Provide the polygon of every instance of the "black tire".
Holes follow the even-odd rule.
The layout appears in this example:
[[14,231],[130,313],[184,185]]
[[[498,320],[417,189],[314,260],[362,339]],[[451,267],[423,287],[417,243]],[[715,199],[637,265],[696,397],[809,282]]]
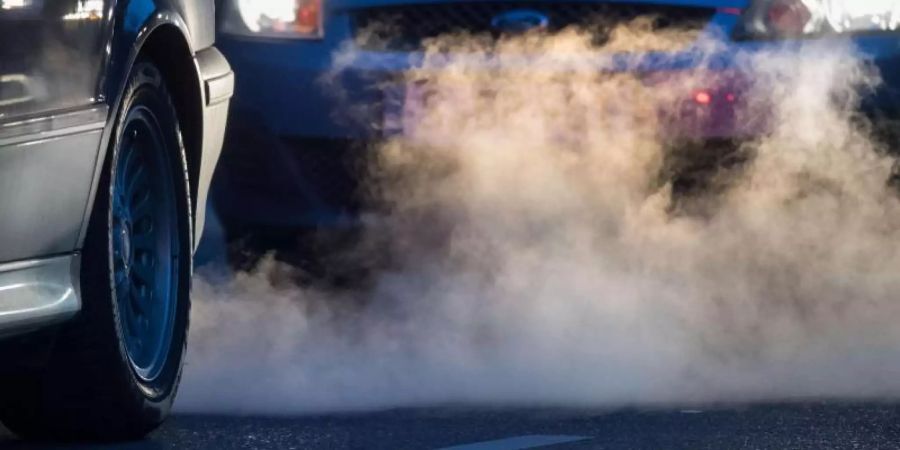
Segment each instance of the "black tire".
[[[25,438],[60,440],[86,440],[115,441],[141,438],[161,424],[170,411],[181,375],[189,322],[192,237],[192,223],[185,153],[175,108],[160,71],[150,61],[139,61],[134,68],[117,115],[115,132],[102,172],[84,246],[80,275],[82,310],[76,318],[61,327],[46,366],[37,370],[4,375],[0,382],[0,419],[11,431]],[[126,348],[121,307],[117,301],[113,270],[113,217],[111,201],[115,187],[113,172],[118,163],[126,118],[134,108],[149,111],[158,125],[154,148],[164,148],[165,155],[161,160],[171,165],[170,175],[174,195],[167,196],[175,206],[178,216],[167,229],[176,230],[177,236],[171,239],[174,256],[170,262],[173,287],[166,298],[176,297],[166,318],[171,334],[167,346],[161,346],[158,373],[151,378],[141,376]]]

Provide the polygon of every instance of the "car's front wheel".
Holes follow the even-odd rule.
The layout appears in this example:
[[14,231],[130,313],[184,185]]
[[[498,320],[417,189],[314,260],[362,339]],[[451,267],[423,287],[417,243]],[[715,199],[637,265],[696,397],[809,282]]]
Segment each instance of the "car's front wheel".
[[80,281],[83,306],[80,315],[60,329],[47,365],[36,371],[15,373],[0,379],[0,420],[12,431],[25,437],[76,440],[89,439],[114,440],[139,438],[158,426],[170,411],[180,377],[187,336],[190,295],[192,223],[185,155],[175,108],[160,71],[150,61],[141,61],[135,66],[120,109],[108,157],[105,162],[83,250]]

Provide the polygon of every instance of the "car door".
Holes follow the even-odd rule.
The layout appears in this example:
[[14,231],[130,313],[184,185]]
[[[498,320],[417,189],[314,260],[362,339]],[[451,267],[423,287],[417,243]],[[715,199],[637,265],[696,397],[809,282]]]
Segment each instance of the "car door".
[[98,94],[104,65],[109,3],[102,0],[0,0],[0,263],[68,253],[75,249],[88,200],[107,109]]

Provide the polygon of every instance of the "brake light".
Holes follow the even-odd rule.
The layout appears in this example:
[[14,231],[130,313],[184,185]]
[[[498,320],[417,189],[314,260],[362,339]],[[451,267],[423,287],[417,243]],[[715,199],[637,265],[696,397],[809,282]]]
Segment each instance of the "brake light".
[[717,10],[719,13],[731,15],[735,15],[739,16],[743,14],[743,10],[741,8],[737,8],[723,7],[725,8],[720,8]]
[[269,38],[302,39],[320,39],[324,36],[323,23],[323,9],[324,0],[228,0],[223,3],[225,10],[220,26],[222,31],[229,34],[247,36]]
[[812,13],[806,5],[800,0],[775,0],[766,12],[766,21],[771,30],[778,35],[787,36],[794,36],[803,34],[807,26],[813,17]]
[[694,95],[694,99],[695,103],[699,104],[704,106],[712,104],[712,95],[707,91],[697,91]]
[[298,33],[305,34],[311,34],[315,32],[319,29],[321,21],[321,0],[309,0],[299,4],[296,13],[295,28]]

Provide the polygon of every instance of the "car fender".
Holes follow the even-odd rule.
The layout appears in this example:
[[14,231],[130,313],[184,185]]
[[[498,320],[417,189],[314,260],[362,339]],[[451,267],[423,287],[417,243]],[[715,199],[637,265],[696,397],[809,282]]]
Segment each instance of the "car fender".
[[[98,152],[91,190],[90,201],[85,210],[79,243],[79,247],[83,244],[100,177],[114,132],[116,120],[131,70],[151,36],[163,27],[177,30],[186,45],[189,55],[183,55],[192,59],[193,80],[200,95],[198,99],[199,117],[196,126],[200,127],[202,139],[196,143],[195,168],[192,183],[192,198],[195,220],[195,241],[199,240],[202,231],[207,187],[202,182],[210,179],[220,152],[223,129],[221,108],[226,110],[233,86],[230,69],[223,57],[212,47],[215,37],[214,0],[114,0],[110,6],[106,35],[106,59],[103,63],[105,76],[98,87],[98,100],[108,105],[108,115]],[[218,91],[210,95],[210,78]]]

